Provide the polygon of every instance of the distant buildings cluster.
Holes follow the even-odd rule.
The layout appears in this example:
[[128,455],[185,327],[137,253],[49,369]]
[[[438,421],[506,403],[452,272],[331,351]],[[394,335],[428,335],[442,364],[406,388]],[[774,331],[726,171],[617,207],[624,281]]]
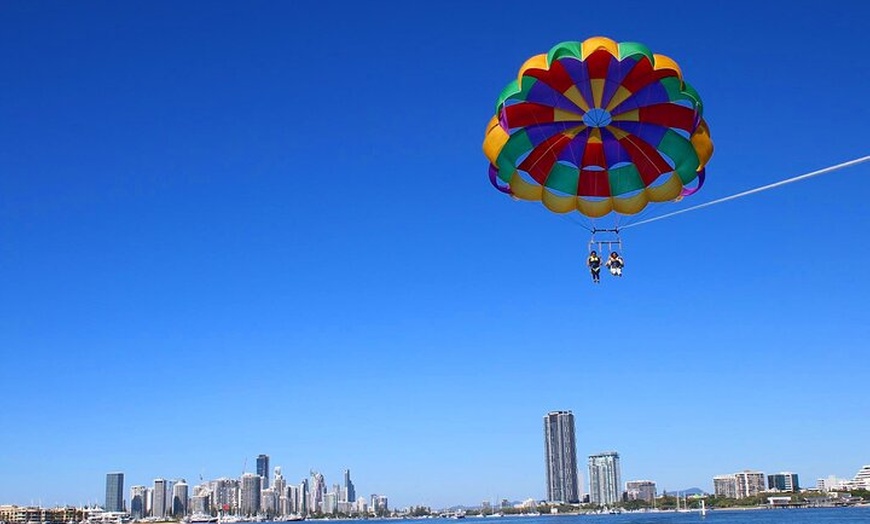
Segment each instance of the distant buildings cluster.
[[822,479],[818,479],[816,486],[818,490],[823,492],[838,491],[846,491],[858,489],[870,490],[870,465],[864,465],[851,480],[846,479],[842,479],[832,476]]
[[737,499],[741,499],[754,496],[764,492],[772,492],[795,493],[801,490],[797,473],[784,472],[767,475],[759,471],[744,470],[738,473],[714,476],[713,480],[714,494],[717,496]]
[[[615,450],[588,456],[588,495],[581,495],[580,482],[576,454],[575,421],[571,411],[551,411],[544,418],[545,461],[547,476],[547,502],[551,504],[577,504],[583,502],[610,507],[624,501],[639,500],[651,503],[657,498],[656,482],[649,480],[630,480],[623,485],[621,479],[620,456]],[[797,492],[801,490],[797,473],[783,472],[766,475],[759,471],[746,470],[736,473],[712,477],[715,496],[740,499],[768,492]],[[844,480],[833,477],[817,480],[817,490],[824,492],[870,489],[870,465],[863,467],[852,480]]]
[[151,485],[135,485],[130,488],[130,506],[126,508],[123,498],[124,473],[107,473],[105,509],[109,511],[128,511],[132,519],[178,519],[188,515],[235,515],[241,517],[257,517],[275,518],[293,516],[324,515],[385,515],[389,513],[388,498],[384,495],[373,494],[370,498],[358,497],[349,469],[344,471],[343,481],[329,487],[323,474],[313,471],[297,484],[289,484],[283,475],[280,466],[270,470],[269,455],[258,455],[256,463],[256,473],[245,473],[238,478],[222,478],[202,482],[190,489],[184,479],[172,480],[157,477]]
[[[790,472],[783,472],[765,475],[763,472],[747,470],[741,472],[727,475],[713,476],[714,495],[718,496],[739,499],[755,496],[763,492],[771,492],[794,493],[801,491],[798,474]],[[861,490],[870,490],[870,465],[865,465],[858,472],[853,479],[848,480],[831,477],[816,480],[815,490],[822,492],[831,492]]]

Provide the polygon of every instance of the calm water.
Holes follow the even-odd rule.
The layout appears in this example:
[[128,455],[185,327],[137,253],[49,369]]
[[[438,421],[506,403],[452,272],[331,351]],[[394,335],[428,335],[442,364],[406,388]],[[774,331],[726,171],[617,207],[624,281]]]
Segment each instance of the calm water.
[[488,518],[468,518],[461,520],[444,519],[368,521],[356,521],[371,524],[376,522],[394,524],[398,523],[435,524],[460,523],[465,524],[644,524],[825,524],[870,524],[870,507],[851,508],[747,510],[743,511],[718,510],[708,511],[706,517],[701,517],[699,513],[639,513],[608,515],[552,516],[516,518],[518,517]]

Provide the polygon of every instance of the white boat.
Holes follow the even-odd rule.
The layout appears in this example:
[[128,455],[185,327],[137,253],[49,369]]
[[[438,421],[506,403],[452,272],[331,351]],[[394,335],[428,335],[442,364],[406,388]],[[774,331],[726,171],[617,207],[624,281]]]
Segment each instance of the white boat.
[[218,523],[218,517],[206,514],[193,514],[186,521],[191,524],[212,523]]

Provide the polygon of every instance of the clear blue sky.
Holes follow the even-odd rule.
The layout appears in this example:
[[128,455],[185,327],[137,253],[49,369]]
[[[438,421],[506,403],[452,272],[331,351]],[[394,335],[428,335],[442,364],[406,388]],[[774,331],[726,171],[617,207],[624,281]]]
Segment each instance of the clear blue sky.
[[763,2],[454,2],[6,2],[0,9],[0,407],[0,503],[103,501],[106,471],[124,470],[127,486],[160,478],[237,476],[263,452],[294,482],[318,468],[331,484],[349,466],[361,494],[386,493],[394,505],[463,503],[545,496],[541,417],[553,408],[575,411],[579,457],[614,448],[623,456],[623,479],[652,478],[663,489],[712,486],[711,476],[746,469],[798,472],[804,485],[831,474],[849,478],[870,459],[869,395],[870,259],[867,237],[870,164],[631,230],[625,233],[626,278],[593,287],[582,268],[587,232],[534,204],[513,201],[489,187],[481,142],[497,96],[525,59],[559,42],[597,35],[640,42],[675,59],[703,97],[716,148],[704,190],[671,210],[870,154],[866,5],[856,1],[790,2],[786,10]]

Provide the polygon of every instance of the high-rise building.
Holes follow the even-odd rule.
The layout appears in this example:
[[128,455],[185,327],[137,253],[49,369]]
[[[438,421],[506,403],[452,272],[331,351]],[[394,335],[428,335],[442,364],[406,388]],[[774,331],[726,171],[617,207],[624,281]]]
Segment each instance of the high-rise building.
[[346,469],[344,472],[344,480],[343,499],[341,499],[345,502],[354,502],[356,499],[356,494],[355,487],[350,477],[350,470]]
[[626,492],[628,500],[642,500],[652,504],[657,495],[656,483],[653,481],[645,480],[627,481],[626,484]]
[[124,506],[123,494],[124,486],[124,474],[120,472],[107,473],[106,480],[106,486],[105,511],[112,512],[124,512]]
[[300,516],[305,514],[302,504],[301,485],[289,485],[287,489],[288,506],[285,515],[298,515]]
[[324,495],[323,506],[322,512],[327,515],[331,515],[337,512],[337,495],[333,490],[332,492],[328,492]]
[[276,515],[287,515],[292,513],[286,505],[285,501],[287,500],[288,494],[286,481],[283,476],[280,467],[274,467],[274,481],[271,489],[275,492],[276,502]]
[[371,512],[378,516],[385,516],[389,514],[388,504],[388,500],[387,496],[383,495],[371,494]]
[[733,475],[721,475],[713,477],[714,493],[716,497],[733,498],[737,498],[737,490],[736,477]]
[[279,510],[279,497],[274,488],[262,489],[261,493],[260,512],[265,514],[266,518],[270,519],[276,516]]
[[769,490],[772,490],[784,492],[797,492],[800,490],[799,486],[798,475],[790,472],[780,472],[782,473],[771,474],[767,475],[767,486]]
[[176,517],[182,517],[186,515],[188,511],[188,506],[189,488],[187,483],[183,479],[175,483],[174,482],[172,497],[171,514]]
[[737,494],[736,498],[740,499],[753,496],[765,491],[765,476],[763,472],[745,470],[734,474],[737,486]]
[[256,465],[257,475],[262,478],[261,484],[264,490],[269,487],[269,456],[264,454],[259,454],[256,460]]
[[147,510],[147,506],[148,488],[144,486],[138,485],[131,487],[130,514],[133,519],[143,519],[148,515]]
[[166,480],[165,487],[165,497],[166,515],[173,516],[173,501],[174,487],[179,480],[171,479],[173,480]]
[[202,515],[209,514],[211,510],[210,493],[206,490],[202,490],[196,491],[194,495],[190,497],[189,504],[189,512],[194,515]]
[[287,508],[283,515],[303,515],[302,509],[300,506],[300,496],[301,488],[297,485],[289,485],[287,488]]
[[617,452],[611,451],[589,456],[588,462],[589,472],[589,482],[590,502],[602,506],[612,506],[622,501],[620,460]]
[[166,485],[166,480],[161,478],[162,479],[155,479],[154,481],[152,499],[152,516],[160,518],[167,516]]
[[323,502],[327,489],[324,476],[320,473],[315,471],[311,471],[310,500],[309,511],[313,513],[321,512]]
[[262,476],[247,473],[241,476],[240,489],[240,513],[244,516],[254,516],[259,513],[261,504],[261,482]]
[[212,498],[211,502],[215,510],[225,513],[236,513],[239,507],[239,479],[220,478],[209,483],[209,487],[212,494]]
[[574,418],[571,411],[554,411],[547,414],[544,419],[545,460],[547,475],[547,498],[548,502],[579,503],[579,490],[576,454],[575,431]]
[[307,515],[313,512],[310,505],[310,501],[309,484],[308,479],[302,479],[302,480],[299,486],[298,514],[303,515]]

